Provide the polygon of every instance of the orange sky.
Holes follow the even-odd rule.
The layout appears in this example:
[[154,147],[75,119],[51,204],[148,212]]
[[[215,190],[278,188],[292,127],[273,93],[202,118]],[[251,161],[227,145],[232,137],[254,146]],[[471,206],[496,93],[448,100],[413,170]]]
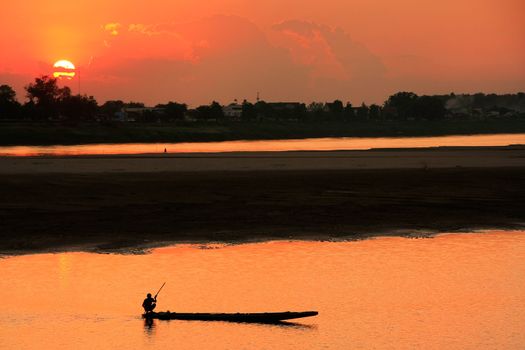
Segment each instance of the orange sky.
[[[187,102],[192,105],[209,102],[214,98],[225,104],[236,98],[254,100],[258,90],[264,100],[332,100],[336,98],[357,103],[382,102],[389,94],[401,90],[410,90],[420,94],[459,92],[515,92],[525,90],[525,3],[521,0],[326,0],[322,2],[299,0],[268,0],[261,2],[234,0],[129,0],[125,1],[89,0],[19,0],[5,5],[0,15],[0,82],[15,86],[23,101],[22,86],[40,74],[52,74],[52,63],[59,59],[70,59],[80,70],[81,92],[94,95],[101,102],[110,99],[138,100],[151,104],[170,100]],[[71,82],[73,89],[77,90],[77,82]]]

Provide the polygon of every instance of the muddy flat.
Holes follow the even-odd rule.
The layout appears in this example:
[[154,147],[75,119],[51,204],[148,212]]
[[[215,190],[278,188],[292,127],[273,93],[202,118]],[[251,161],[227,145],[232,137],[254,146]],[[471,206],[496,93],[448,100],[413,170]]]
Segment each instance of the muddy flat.
[[422,150],[351,152],[295,152],[283,154],[254,154],[204,155],[183,157],[143,156],[48,158],[0,158],[0,239],[0,251],[6,253],[69,249],[73,247],[108,250],[156,244],[162,242],[233,242],[274,239],[349,239],[388,234],[413,234],[495,228],[523,228],[525,224],[525,163],[522,149]]

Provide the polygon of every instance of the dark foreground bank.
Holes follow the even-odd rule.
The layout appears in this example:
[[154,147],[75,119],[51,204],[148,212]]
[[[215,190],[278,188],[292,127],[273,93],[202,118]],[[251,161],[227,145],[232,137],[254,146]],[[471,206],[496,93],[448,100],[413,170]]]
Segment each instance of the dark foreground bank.
[[525,228],[525,167],[506,168],[393,169],[385,170],[321,170],[287,171],[126,173],[118,174],[40,174],[0,175],[0,252],[8,254],[62,249],[115,250],[166,242],[232,242],[273,239],[311,239],[356,238],[387,234],[411,234],[419,232],[439,232],[491,228],[516,229]]
[[478,120],[407,121],[363,121],[341,122],[334,121],[318,122],[287,122],[283,121],[265,122],[177,123],[114,123],[110,124],[92,123],[63,124],[59,123],[0,123],[0,145],[64,145],[106,143],[146,143],[169,142],[196,142],[246,140],[292,139],[338,137],[390,137],[492,134],[525,133],[525,117],[516,119]]

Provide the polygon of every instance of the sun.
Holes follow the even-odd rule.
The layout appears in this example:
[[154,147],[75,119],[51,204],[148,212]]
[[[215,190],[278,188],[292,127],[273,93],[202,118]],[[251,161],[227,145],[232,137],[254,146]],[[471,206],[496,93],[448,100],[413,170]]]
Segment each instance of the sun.
[[76,67],[73,63],[67,60],[59,60],[53,65],[54,69],[54,71],[53,76],[56,78],[63,79],[70,79],[74,78],[76,74],[75,71]]

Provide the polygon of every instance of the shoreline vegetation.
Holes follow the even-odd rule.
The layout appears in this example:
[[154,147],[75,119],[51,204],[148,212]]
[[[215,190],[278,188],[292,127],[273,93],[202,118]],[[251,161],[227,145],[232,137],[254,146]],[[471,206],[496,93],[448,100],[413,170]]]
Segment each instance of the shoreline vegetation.
[[163,143],[235,141],[240,140],[275,140],[340,137],[420,137],[462,135],[507,134],[525,133],[525,119],[509,119],[505,120],[464,120],[424,121],[363,121],[341,122],[334,121],[320,122],[302,122],[270,121],[253,123],[235,122],[207,123],[203,122],[189,123],[180,122],[162,123],[124,123],[120,122],[104,123],[22,122],[0,123],[0,146],[35,146],[113,143]]
[[164,158],[160,156],[17,158],[0,158],[0,220],[2,227],[0,234],[0,254],[23,254],[72,250],[103,252],[130,253],[169,243],[236,243],[275,240],[352,240],[385,235],[415,237],[445,232],[461,232],[486,229],[523,230],[525,225],[525,149],[521,147],[473,147],[466,149],[443,150],[436,149],[410,150],[281,153],[268,158],[256,152],[244,154],[241,159],[224,154],[212,157],[193,155]]
[[398,92],[388,97],[382,104],[354,105],[349,101],[313,102],[308,104],[301,101],[235,101],[226,105],[215,101],[208,104],[191,107],[184,103],[172,101],[147,107],[143,102],[112,100],[99,104],[94,96],[74,95],[68,86],[63,86],[57,79],[47,76],[40,76],[25,87],[27,101],[19,103],[15,90],[7,85],[0,85],[0,145],[63,145],[104,143],[195,142],[218,141],[319,138],[338,137],[396,137],[521,133],[525,132],[525,93],[521,92],[500,95],[479,93],[473,94],[418,95],[412,92]]

